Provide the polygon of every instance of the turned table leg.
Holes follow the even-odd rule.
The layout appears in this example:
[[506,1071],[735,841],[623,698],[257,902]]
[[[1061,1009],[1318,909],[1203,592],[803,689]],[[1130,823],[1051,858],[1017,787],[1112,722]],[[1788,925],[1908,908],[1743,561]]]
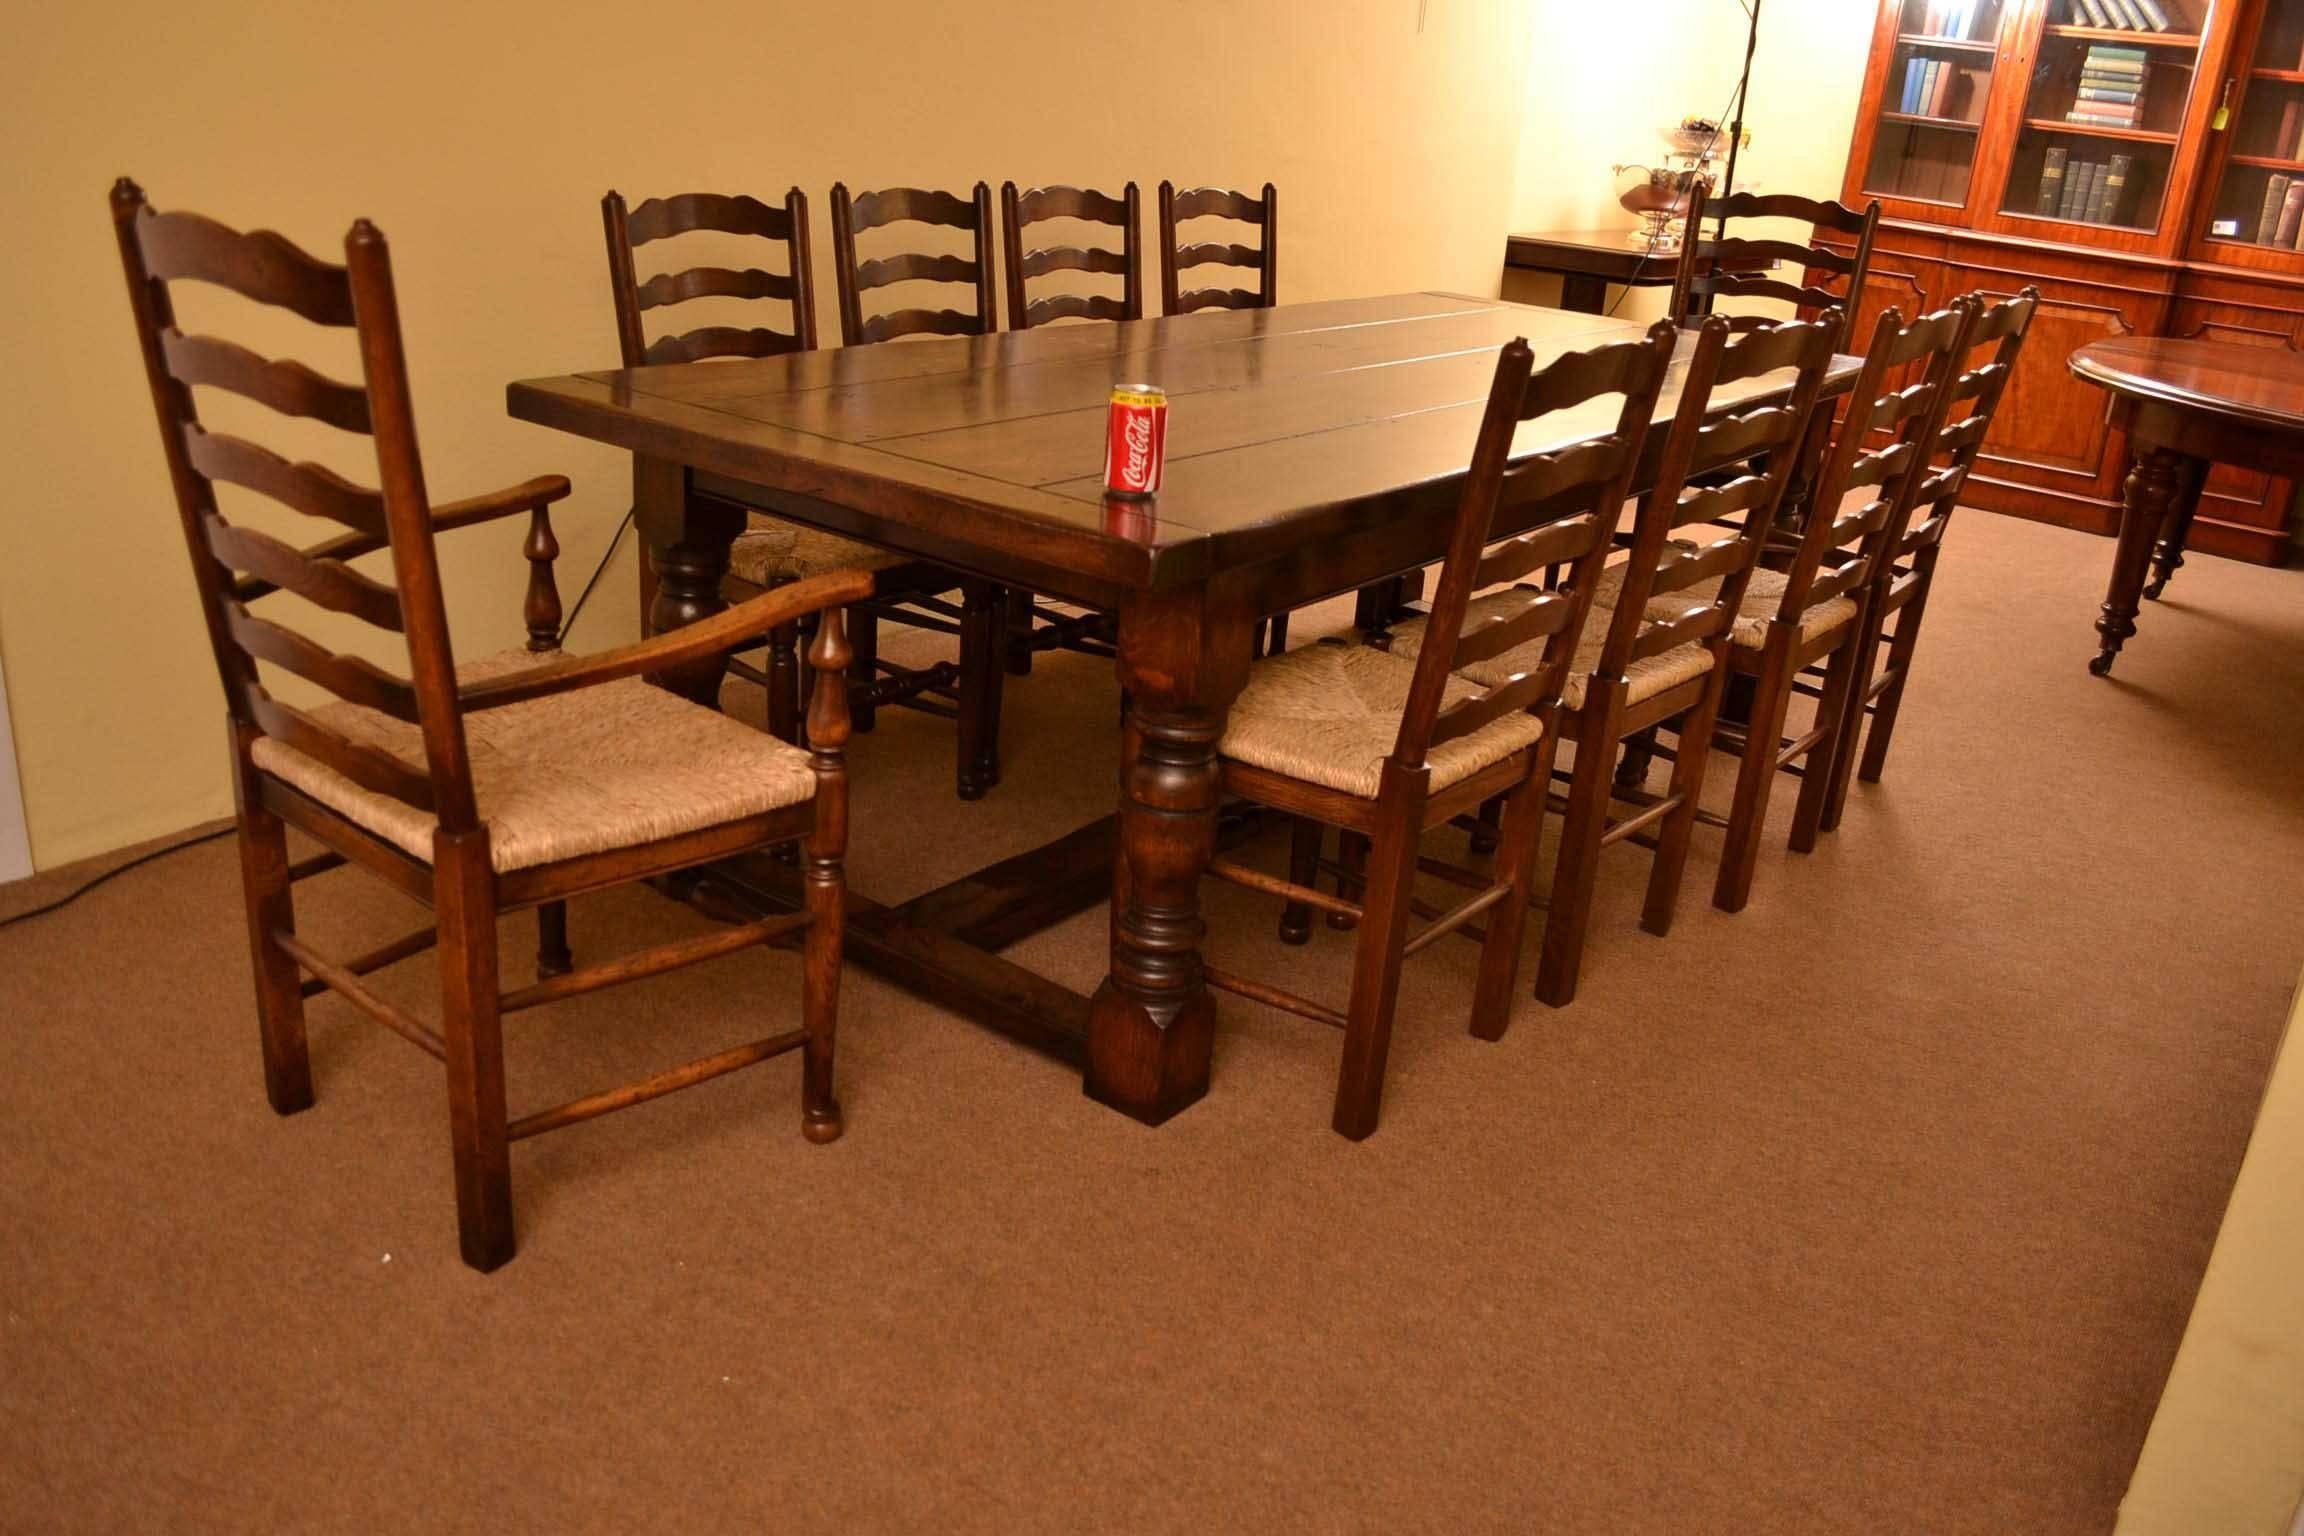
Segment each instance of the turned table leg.
[[2142,446],[2123,486],[2124,509],[2107,594],[2096,627],[2101,638],[2100,649],[2088,668],[2096,676],[2107,676],[2126,639],[2134,634],[2153,543],[2167,522],[2195,465],[2185,456],[2162,446]]
[[[645,620],[649,633],[661,633],[717,614],[727,607],[720,585],[727,571],[730,546],[746,524],[744,509],[731,503],[689,495],[687,468],[669,461],[635,455],[635,517],[656,575],[655,594]],[[715,656],[652,676],[659,685],[716,710],[726,665],[725,657]]]
[[1148,1124],[1159,1124],[1203,1096],[1209,1083],[1215,1008],[1202,973],[1199,883],[1215,851],[1220,797],[1217,752],[1227,706],[1245,680],[1254,618],[1246,604],[1214,613],[1205,593],[1144,597],[1121,610],[1119,671],[1129,697],[1119,811],[1121,852],[1116,871],[1110,972],[1092,1000],[1084,1090],[1090,1097]]
[[2194,463],[2177,500],[2170,508],[2152,556],[2152,574],[2143,594],[2145,600],[2158,600],[2176,571],[2183,565],[2188,538],[2210,468],[2208,464],[2202,461]]

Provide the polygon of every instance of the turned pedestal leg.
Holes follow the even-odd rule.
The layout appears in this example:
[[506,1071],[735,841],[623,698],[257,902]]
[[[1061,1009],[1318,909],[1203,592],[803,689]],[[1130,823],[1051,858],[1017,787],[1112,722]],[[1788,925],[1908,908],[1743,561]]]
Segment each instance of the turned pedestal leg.
[[2152,573],[2142,595],[2147,600],[2158,600],[2176,571],[2184,564],[2184,555],[2209,468],[2204,461],[2192,464],[2182,491],[2168,513],[2152,555]]
[[2147,568],[2155,540],[2164,528],[2194,466],[2188,458],[2171,450],[2157,446],[2142,448],[2123,486],[2124,509],[2107,595],[2096,624],[2102,642],[2088,669],[2099,677],[2107,675],[2126,640],[2135,633]]
[[[650,633],[661,633],[717,614],[727,607],[720,586],[728,568],[729,548],[746,523],[743,509],[732,504],[688,495],[687,470],[679,464],[635,455],[635,504],[642,537],[649,547],[657,585],[646,620]],[[652,676],[659,685],[706,706],[717,709],[726,658],[715,656]]]
[[1214,851],[1221,786],[1216,751],[1227,707],[1245,679],[1254,617],[1244,608],[1212,614],[1206,593],[1183,593],[1144,599],[1122,611],[1119,672],[1130,697],[1119,813],[1122,849],[1116,885],[1110,972],[1093,999],[1084,1087],[1089,1097],[1149,1124],[1159,1124],[1200,1098],[1208,1087],[1215,1011],[1202,971],[1199,884]]

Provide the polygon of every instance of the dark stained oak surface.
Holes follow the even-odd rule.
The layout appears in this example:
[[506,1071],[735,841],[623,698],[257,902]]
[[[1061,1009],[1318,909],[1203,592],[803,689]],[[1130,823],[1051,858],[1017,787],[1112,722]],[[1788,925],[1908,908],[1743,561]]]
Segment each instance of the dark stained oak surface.
[[2136,337],[2089,344],[2072,353],[2069,367],[2076,376],[2121,394],[2228,417],[2235,417],[2287,431],[2304,430],[2304,357],[2284,349],[2200,340]]
[[[1399,516],[1402,496],[1440,508],[1464,475],[1498,347],[1525,335],[1539,364],[1561,353],[1639,336],[1638,324],[1460,296],[1420,293],[845,349],[777,358],[593,372],[511,385],[512,415],[763,487],[820,498],[824,524],[1004,575],[1002,552],[1084,578],[1081,597],[1173,586]],[[1100,479],[1109,387],[1139,380],[1163,385],[1171,398],[1166,486],[1150,503],[1107,502]],[[1544,451],[1608,429],[1608,408],[1598,401],[1588,411],[1550,416],[1524,430],[1515,455]],[[1788,379],[1756,379],[1721,408],[1782,391]],[[1657,410],[1664,423],[1677,405],[1680,363]],[[1843,386],[1855,365],[1839,360],[1830,384]]]

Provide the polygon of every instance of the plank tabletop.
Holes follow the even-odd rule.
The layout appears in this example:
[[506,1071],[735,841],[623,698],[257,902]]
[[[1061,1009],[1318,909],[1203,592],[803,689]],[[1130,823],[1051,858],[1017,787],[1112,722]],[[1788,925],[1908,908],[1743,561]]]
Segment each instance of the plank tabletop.
[[[1526,336],[1540,366],[1559,354],[1643,335],[1637,323],[1448,294],[1418,293],[810,352],[779,357],[599,371],[512,384],[507,397],[512,415],[820,504],[828,526],[929,555],[1030,545],[1037,559],[1121,587],[1159,587],[1357,528],[1444,491],[1465,473],[1500,346]],[[1106,500],[1101,479],[1107,402],[1115,383],[1160,384],[1170,397],[1166,483],[1151,503]],[[1515,455],[1552,450],[1608,429],[1614,407],[1598,402],[1524,427]],[[1720,392],[1723,408],[1779,393],[1789,380],[1770,377]],[[1660,424],[1677,408],[1678,368],[1658,405]],[[1834,383],[1843,388],[1855,363],[1836,361]]]

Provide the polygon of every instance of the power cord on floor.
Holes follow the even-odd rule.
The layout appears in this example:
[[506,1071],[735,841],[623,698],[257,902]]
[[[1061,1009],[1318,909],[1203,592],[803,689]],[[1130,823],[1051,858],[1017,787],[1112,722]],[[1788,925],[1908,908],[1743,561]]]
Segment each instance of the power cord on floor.
[[60,910],[119,875],[166,856],[230,835],[236,828],[227,825],[148,852],[106,871],[52,902],[0,919],[0,929]]
[[[225,826],[146,853],[104,872],[54,901],[0,919],[0,930],[62,909],[114,878],[165,856],[227,836],[236,829]],[[559,638],[564,642],[615,554],[625,531],[632,523],[636,509],[628,509],[583,588],[560,631]]]

